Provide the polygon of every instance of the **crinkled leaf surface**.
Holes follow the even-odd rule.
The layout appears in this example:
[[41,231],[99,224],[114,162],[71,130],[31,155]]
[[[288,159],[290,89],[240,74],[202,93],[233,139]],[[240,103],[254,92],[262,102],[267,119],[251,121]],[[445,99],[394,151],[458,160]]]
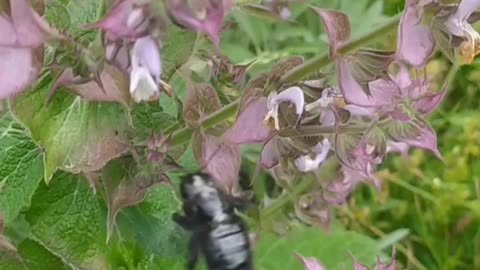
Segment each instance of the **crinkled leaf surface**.
[[163,70],[162,75],[164,78],[168,78],[182,65],[189,59],[193,51],[195,46],[196,34],[190,31],[182,29],[172,24],[169,25],[164,39],[161,46]]
[[2,213],[7,224],[13,220],[20,212],[20,211],[29,207],[31,198],[36,188],[43,177],[43,167],[40,149],[29,139],[24,129],[7,113],[0,117],[0,212]]
[[63,263],[60,258],[57,257],[50,252],[44,247],[38,243],[32,240],[28,239],[22,242],[18,247],[18,255],[23,259],[21,260],[17,259],[0,255],[0,269],[7,270],[13,270],[36,269],[45,269],[66,270],[71,268]]
[[45,179],[48,183],[57,168],[75,173],[93,171],[100,169],[110,160],[125,151],[127,147],[127,139],[128,121],[121,105],[103,102],[90,102],[64,91],[58,91],[52,98],[49,104],[45,106],[44,102],[51,77],[47,73],[34,88],[15,98],[11,102],[11,107],[14,114],[30,131],[32,139],[39,145],[44,148]]
[[366,264],[371,265],[375,262],[376,258],[380,253],[376,243],[374,240],[363,235],[350,231],[343,230],[336,227],[328,234],[317,228],[300,227],[287,234],[285,238],[266,233],[259,234],[259,239],[255,246],[255,262],[257,270],[284,269],[299,270],[304,268],[295,256],[295,252],[299,253],[306,257],[315,257],[329,270],[336,270],[349,269],[353,269],[349,252],[360,261]]
[[145,196],[145,200],[135,206],[124,209],[118,216],[117,224],[123,229],[121,233],[128,231],[133,233],[136,240],[146,251],[156,256],[156,259],[149,262],[157,267],[152,269],[184,269],[184,259],[186,255],[187,247],[187,242],[189,235],[173,222],[171,218],[172,214],[180,209],[180,205],[175,196],[173,188],[167,185],[158,185],[150,189]]
[[32,238],[41,244],[68,264],[76,268],[91,269],[101,269],[105,264],[104,255],[106,251],[105,240],[105,226],[102,207],[85,180],[80,177],[64,172],[56,173],[48,186],[42,182],[36,191],[32,199],[32,206],[26,213],[27,220],[31,225]]
[[70,35],[76,36],[85,31],[80,28],[86,24],[97,20],[97,14],[99,6],[102,5],[102,1],[92,0],[84,0],[80,1],[72,0],[63,0],[59,1],[51,0],[46,0],[46,7],[45,16],[47,21],[54,26],[67,31]]

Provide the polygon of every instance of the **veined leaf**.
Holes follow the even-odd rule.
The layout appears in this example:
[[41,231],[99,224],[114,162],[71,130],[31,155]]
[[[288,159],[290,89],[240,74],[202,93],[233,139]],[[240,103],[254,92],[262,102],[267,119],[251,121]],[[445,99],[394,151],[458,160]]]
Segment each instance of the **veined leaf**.
[[121,105],[107,102],[89,102],[78,96],[73,95],[64,91],[58,91],[47,106],[44,102],[48,91],[48,86],[51,81],[50,75],[46,74],[35,87],[11,100],[11,109],[14,114],[29,130],[32,138],[37,144],[44,148],[44,163],[45,167],[44,178],[47,184],[56,170],[61,169],[74,173],[94,171],[103,167],[108,161],[122,153],[128,148],[127,139],[128,121]]
[[30,206],[30,201],[36,188],[43,177],[43,167],[40,149],[30,140],[24,130],[13,118],[8,112],[0,118],[0,211],[3,215],[6,223],[10,223],[19,214],[21,210],[26,209]]
[[314,257],[321,261],[326,269],[333,270],[352,269],[351,254],[359,261],[368,265],[372,265],[379,254],[379,248],[374,240],[366,236],[354,232],[336,228],[327,233],[317,228],[309,227],[301,227],[293,230],[284,237],[263,233],[259,236],[259,240],[255,246],[255,269],[261,270],[284,269],[298,270],[303,269],[301,264],[295,256],[295,252],[307,257]]
[[90,269],[104,269],[106,262],[104,256],[106,251],[105,240],[105,222],[104,211],[85,180],[80,177],[64,172],[58,172],[53,178],[49,186],[44,183],[40,184],[32,199],[32,206],[26,213],[27,220],[30,224],[33,239],[59,257],[67,264],[75,268]]

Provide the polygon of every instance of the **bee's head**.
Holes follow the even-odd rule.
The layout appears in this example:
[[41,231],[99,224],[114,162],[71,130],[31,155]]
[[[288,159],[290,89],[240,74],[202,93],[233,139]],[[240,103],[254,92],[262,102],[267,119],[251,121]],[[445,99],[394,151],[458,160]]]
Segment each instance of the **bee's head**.
[[192,173],[182,177],[180,186],[180,190],[182,199],[187,201],[195,198],[199,194],[206,191],[216,189],[215,185],[212,179],[209,175],[202,173]]
[[221,219],[225,218],[224,210],[227,205],[224,199],[222,192],[218,189],[213,180],[209,175],[201,173],[196,173],[183,176],[180,187],[181,194],[184,201],[189,203],[190,207],[194,206],[196,208],[200,210],[202,214],[210,218]]

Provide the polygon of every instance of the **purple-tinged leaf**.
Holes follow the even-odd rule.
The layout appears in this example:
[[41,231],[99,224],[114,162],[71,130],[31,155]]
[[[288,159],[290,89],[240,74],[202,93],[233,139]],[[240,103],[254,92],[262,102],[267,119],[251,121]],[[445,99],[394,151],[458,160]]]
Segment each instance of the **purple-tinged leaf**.
[[220,39],[219,34],[220,34],[224,21],[225,14],[228,12],[232,4],[232,0],[208,0],[196,2],[197,6],[189,6],[189,1],[183,0],[170,0],[168,6],[168,11],[171,18],[177,23],[183,26],[202,33],[205,33],[218,50]]
[[439,151],[437,147],[437,139],[435,131],[431,127],[426,121],[420,118],[416,118],[418,119],[413,119],[408,122],[402,121],[398,121],[392,120],[388,127],[386,131],[388,135],[392,137],[394,141],[398,142],[402,142],[407,144],[411,147],[416,147],[424,149],[432,152],[435,156],[441,160],[443,160],[443,158]]
[[334,57],[337,55],[337,51],[350,37],[351,31],[350,26],[350,22],[347,15],[339,11],[323,9],[315,7],[311,7],[316,11],[320,17],[322,21],[330,43],[330,47],[329,51],[330,57]]
[[240,152],[238,145],[228,144],[220,138],[209,134],[203,134],[197,132],[193,135],[192,140],[193,150],[195,158],[205,172],[212,176],[213,178],[220,187],[224,188],[226,192],[231,193],[233,188],[235,187],[238,181],[238,177],[241,159]]
[[58,87],[63,86],[67,88],[76,94],[90,101],[111,101],[118,102],[128,107],[130,100],[130,95],[128,91],[128,80],[125,74],[113,66],[106,65],[100,75],[102,86],[95,81],[84,82],[77,77],[74,76],[72,69],[67,69],[62,72],[53,85],[50,94],[52,94]]
[[435,44],[431,31],[428,25],[424,25],[422,22],[422,11],[418,3],[418,0],[407,0],[405,6],[402,17],[399,24],[397,45],[396,58],[404,61],[415,67],[421,67],[425,65],[429,57],[432,55]]
[[262,123],[268,110],[267,107],[267,98],[263,97],[252,97],[242,101],[238,115],[233,126],[228,130],[224,136],[225,140],[231,143],[239,144],[262,143],[272,136],[273,130]]
[[195,126],[206,116],[212,113],[217,110],[221,107],[221,103],[219,98],[215,90],[211,85],[205,84],[195,84],[191,82],[187,82],[187,92],[184,103],[183,110],[183,116],[186,123],[191,126]]
[[137,38],[146,35],[148,28],[147,19],[149,15],[147,5],[138,5],[135,0],[119,0],[109,11],[104,18],[97,22],[85,26],[85,28],[98,28],[108,33],[111,40],[114,40],[126,38]]
[[304,257],[301,255],[297,253],[296,255],[298,259],[302,262],[304,266],[304,270],[325,270],[325,268],[319,263],[317,259],[313,258]]

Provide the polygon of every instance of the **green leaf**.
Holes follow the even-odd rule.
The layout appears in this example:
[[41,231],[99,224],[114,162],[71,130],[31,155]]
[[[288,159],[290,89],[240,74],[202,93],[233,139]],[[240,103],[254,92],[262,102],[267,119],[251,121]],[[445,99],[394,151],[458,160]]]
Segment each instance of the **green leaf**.
[[63,172],[58,172],[53,178],[49,186],[42,182],[35,193],[32,200],[32,207],[26,212],[26,217],[31,227],[32,238],[59,257],[66,263],[76,268],[89,269],[100,269],[106,264],[104,257],[106,251],[105,240],[105,212],[83,178]]
[[378,245],[380,249],[388,248],[389,247],[400,241],[406,237],[410,234],[410,230],[406,228],[402,228],[394,231],[384,236],[378,241]]
[[103,167],[108,161],[122,153],[127,149],[127,139],[128,121],[122,105],[106,102],[90,102],[65,91],[57,91],[47,106],[44,102],[51,79],[47,73],[34,88],[14,98],[11,102],[11,108],[16,117],[24,124],[30,132],[32,139],[45,150],[44,157],[44,164],[45,168],[44,179],[48,183],[55,171],[60,169],[75,173],[94,171]]
[[[47,21],[52,25],[63,30],[65,30],[71,35],[75,37],[85,32],[81,27],[89,23],[97,21],[99,19],[98,14],[103,1],[93,0],[84,0],[80,1],[72,0],[47,0],[45,15]],[[88,30],[88,32],[94,33],[94,31]],[[94,37],[94,35],[90,35],[90,39]]]
[[337,270],[348,269],[352,269],[350,253],[360,262],[367,265],[373,264],[379,252],[378,246],[374,240],[366,236],[351,231],[335,228],[328,234],[323,231],[316,228],[308,227],[301,227],[293,230],[284,237],[276,236],[269,233],[263,233],[259,236],[259,240],[255,246],[255,269],[261,270],[280,269],[285,269],[298,270],[303,269],[300,261],[296,258],[295,253],[299,253],[303,256],[317,258],[328,270]]
[[194,51],[196,39],[196,35],[194,32],[179,28],[173,24],[170,24],[167,29],[166,35],[162,42],[161,53],[162,51],[162,60],[163,70],[162,75],[164,78],[168,78],[182,65],[188,60]]
[[14,220],[23,209],[27,209],[30,205],[30,201],[35,190],[43,177],[43,165],[40,151],[32,141],[27,136],[24,129],[18,124],[14,120],[8,112],[0,118],[0,211],[4,216],[5,221],[7,224]]
[[18,247],[18,258],[10,257],[7,255],[0,256],[0,269],[6,270],[29,269],[47,269],[64,270],[71,269],[65,265],[61,260],[50,252],[44,247],[38,243],[32,240],[28,239],[21,243]]
[[[176,123],[175,114],[170,114],[164,111],[164,109],[157,103],[143,103],[141,104],[135,104],[131,112],[135,129],[135,136],[141,139],[146,139],[150,136],[152,131],[156,132],[160,131],[164,131],[171,126]],[[160,98],[164,100],[164,95]],[[172,106],[175,106],[174,101]]]

